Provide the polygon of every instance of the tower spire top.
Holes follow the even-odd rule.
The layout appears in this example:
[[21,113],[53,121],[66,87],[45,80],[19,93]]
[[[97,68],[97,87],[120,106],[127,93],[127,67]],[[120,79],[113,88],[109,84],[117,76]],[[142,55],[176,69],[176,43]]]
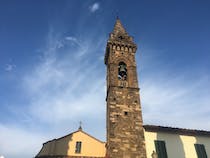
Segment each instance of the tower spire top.
[[120,20],[118,16],[117,16],[113,31],[114,34],[127,34],[127,33]]

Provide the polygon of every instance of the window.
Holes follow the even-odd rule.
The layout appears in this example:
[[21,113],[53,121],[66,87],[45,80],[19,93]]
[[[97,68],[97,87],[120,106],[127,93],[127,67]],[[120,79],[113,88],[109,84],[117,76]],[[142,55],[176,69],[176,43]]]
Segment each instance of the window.
[[206,149],[205,151],[205,146],[202,144],[194,144],[197,154],[198,158],[207,158]]
[[124,38],[121,36],[117,37],[121,40]]
[[126,112],[125,110],[124,115],[127,116],[128,114],[127,110]]
[[125,63],[124,62],[120,62],[118,66],[118,79],[120,80],[124,80],[122,81],[127,80],[127,68],[125,67],[127,67]]
[[82,142],[81,141],[77,141],[76,144],[75,153],[81,153]]
[[165,141],[155,140],[155,146],[158,157],[159,158],[168,158],[167,154],[166,149]]

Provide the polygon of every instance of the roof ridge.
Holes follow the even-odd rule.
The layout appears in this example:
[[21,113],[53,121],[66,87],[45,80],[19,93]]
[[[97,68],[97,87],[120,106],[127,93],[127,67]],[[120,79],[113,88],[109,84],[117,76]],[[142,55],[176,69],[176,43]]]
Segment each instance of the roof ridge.
[[187,135],[193,135],[193,136],[195,135],[210,136],[210,131],[205,130],[189,129],[185,128],[171,127],[166,126],[150,125],[143,125],[143,126],[146,132],[147,131],[151,131],[158,132],[156,131],[167,132],[180,134]]
[[96,138],[93,136],[89,134],[82,130],[79,130],[78,128],[78,130],[68,134],[64,135],[64,136],[52,139],[44,143],[42,144],[44,144],[54,141],[62,139],[69,136],[73,135],[74,133],[81,132],[89,136],[98,141],[102,143],[107,143],[100,140],[97,138]]

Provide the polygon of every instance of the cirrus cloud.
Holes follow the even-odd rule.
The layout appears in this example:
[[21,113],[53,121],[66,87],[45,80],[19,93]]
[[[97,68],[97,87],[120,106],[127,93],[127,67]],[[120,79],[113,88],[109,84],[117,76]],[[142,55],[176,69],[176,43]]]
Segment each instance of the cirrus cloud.
[[89,9],[92,13],[97,11],[100,7],[99,3],[95,2],[97,3],[92,4],[89,8]]

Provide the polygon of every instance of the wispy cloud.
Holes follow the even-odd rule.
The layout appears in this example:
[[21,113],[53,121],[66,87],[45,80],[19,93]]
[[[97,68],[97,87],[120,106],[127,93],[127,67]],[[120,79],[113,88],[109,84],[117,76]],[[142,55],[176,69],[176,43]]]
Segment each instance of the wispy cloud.
[[[79,121],[82,121],[84,130],[89,132],[98,138],[104,140],[105,136],[105,116],[105,102],[105,71],[101,56],[103,53],[105,39],[102,36],[93,42],[94,35],[87,36],[79,38],[74,36],[70,36],[65,34],[62,35],[51,29],[47,37],[47,41],[44,47],[38,50],[43,53],[38,55],[40,60],[28,71],[23,74],[21,82],[19,86],[21,93],[27,101],[21,108],[15,104],[11,109],[11,110],[22,113],[17,115],[19,119],[8,125],[0,125],[0,154],[6,157],[33,157],[41,148],[43,142],[53,138],[54,137],[59,137],[78,129]],[[45,131],[43,135],[37,134],[41,131]],[[46,129],[49,136],[45,137]],[[8,141],[8,137],[9,138],[15,142]],[[36,130],[32,132],[36,124]],[[16,126],[10,125],[14,123]]]
[[[104,74],[98,68],[101,64],[100,55],[99,57],[93,56],[92,51],[100,48],[101,42],[95,43],[89,42],[89,39],[79,41],[76,37],[68,36],[60,37],[49,35],[47,47],[43,53],[44,55],[40,63],[36,65],[36,66],[32,72],[25,75],[23,79],[23,85],[27,94],[31,99],[30,103],[28,107],[30,114],[37,119],[48,124],[63,124],[61,122],[77,120],[77,123],[85,117],[92,118],[100,117],[105,111],[105,90],[104,86],[105,82]],[[63,47],[56,47],[56,43],[62,43]],[[76,45],[72,45],[72,43],[77,43]],[[95,109],[101,109],[96,111]]]
[[144,120],[146,124],[151,124],[180,127],[186,128],[201,129],[210,130],[209,126],[210,124],[207,120],[210,119],[209,115],[206,115],[210,112],[208,94],[201,93],[205,96],[198,98],[199,92],[196,92],[196,90],[202,87],[195,87],[191,88],[190,86],[177,87],[177,82],[169,83],[171,84],[166,86],[162,85],[156,85],[149,83],[143,84],[142,93],[142,103]]
[[89,8],[91,12],[93,12],[97,11],[100,7],[99,3],[95,2],[97,3],[92,4]]
[[[28,131],[15,126],[8,125],[4,125],[0,124],[0,134],[1,132],[0,139],[0,153],[5,156],[1,156],[2,158],[5,157],[31,157],[33,152],[33,155],[36,155],[40,148],[42,144],[39,144],[46,140],[46,137],[43,137],[45,136],[32,132],[34,131]],[[8,139],[10,140],[12,141],[8,141]]]
[[5,69],[5,71],[9,71],[7,72],[13,71],[16,67],[16,65],[14,64],[6,64]]
[[77,43],[77,39],[76,38],[71,36],[68,36],[64,38],[67,40],[72,41]]
[[159,53],[159,57],[155,52],[159,52],[154,50],[154,54],[152,58],[153,53],[145,50],[145,51],[141,57],[141,71],[139,75],[140,80],[141,94],[141,98],[143,111],[144,121],[147,124],[152,124],[188,128],[203,129],[210,130],[210,122],[207,122],[210,118],[208,114],[210,111],[209,105],[210,91],[208,87],[210,86],[209,80],[210,78],[209,74],[196,72],[191,70],[176,71],[167,68],[165,63],[161,64],[161,60],[163,53]]
[[70,42],[70,44],[74,45],[74,44],[80,47],[81,49],[82,47],[84,51],[85,46],[84,48],[83,44],[86,44],[81,42],[76,38],[71,36],[67,36],[66,38],[65,36],[65,40]]

